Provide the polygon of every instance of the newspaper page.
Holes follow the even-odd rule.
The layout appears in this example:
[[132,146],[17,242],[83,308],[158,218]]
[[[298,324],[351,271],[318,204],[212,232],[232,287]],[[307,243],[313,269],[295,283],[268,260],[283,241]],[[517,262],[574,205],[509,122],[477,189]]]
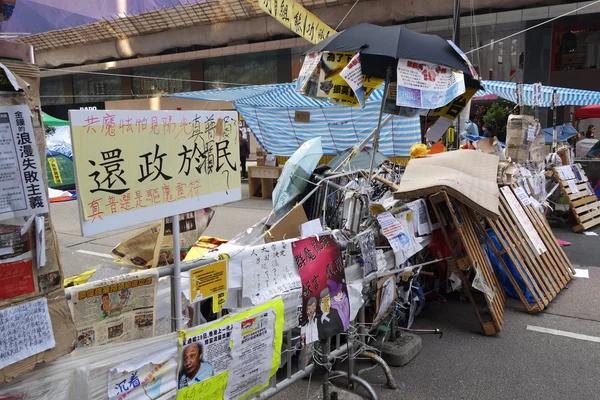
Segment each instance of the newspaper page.
[[[180,254],[180,260],[184,260],[188,252],[196,242],[209,225],[214,215],[214,209],[207,208],[190,212],[179,214],[180,241],[181,245]],[[153,259],[153,267],[158,267],[174,264],[173,241],[173,224],[172,217],[168,217],[163,220],[162,225],[162,230],[160,231]]]
[[0,226],[0,301],[36,292],[36,274],[34,273],[31,240],[31,236],[29,230],[25,235],[21,235],[21,230],[22,226],[4,224]]
[[126,264],[134,266],[138,268],[151,268],[154,262],[154,257],[155,251],[160,234],[163,227],[163,221],[156,223],[137,232],[133,235],[119,243],[116,247],[111,250],[111,255],[118,260]]
[[146,338],[154,336],[155,324],[155,306],[159,275],[157,270],[148,270],[114,277],[84,284],[69,289],[72,301],[73,317],[78,333],[77,347],[91,347]]

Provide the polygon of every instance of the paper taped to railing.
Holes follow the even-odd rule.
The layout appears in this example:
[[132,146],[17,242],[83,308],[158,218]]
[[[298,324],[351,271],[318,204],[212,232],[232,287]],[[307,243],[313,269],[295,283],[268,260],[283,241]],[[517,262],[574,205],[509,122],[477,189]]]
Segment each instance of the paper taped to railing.
[[93,282],[89,282],[69,289],[71,294],[74,321],[78,332],[78,340],[77,347],[90,347],[119,342],[123,342],[150,337],[154,336],[155,324],[155,303],[159,277],[157,268],[118,276]]
[[162,398],[170,394],[174,395],[177,389],[177,376],[178,358],[179,352],[177,344],[174,342],[172,348],[168,348],[156,353],[150,352],[147,354],[140,356],[111,368],[108,372],[108,396],[109,400],[135,400],[156,399]]
[[196,328],[185,332],[183,337],[179,339],[180,355],[177,400],[209,400],[226,398],[243,399],[266,387],[280,365],[284,317],[284,307],[282,299],[278,298],[248,310]]
[[0,311],[0,369],[34,355],[55,347],[55,341],[48,309],[47,299],[43,297],[32,301],[9,307]]
[[543,254],[547,249],[544,243],[519,202],[513,193],[510,187],[506,186],[500,188],[503,196],[522,227],[539,255]]
[[2,179],[0,179],[0,221],[16,217],[23,217],[48,212],[47,195],[43,179],[45,173],[40,160],[32,124],[31,113],[27,105],[17,105],[19,106],[0,107],[0,143],[2,143],[2,158],[0,158],[0,169],[2,173]]
[[227,273],[228,259],[219,260],[219,261],[190,270],[190,300],[192,303],[198,301],[220,294],[227,292]]
[[292,241],[286,240],[247,248],[240,255],[242,262],[243,285],[242,288],[243,297],[248,298],[254,304],[259,304],[278,295],[301,287],[300,275],[294,261],[291,246]]

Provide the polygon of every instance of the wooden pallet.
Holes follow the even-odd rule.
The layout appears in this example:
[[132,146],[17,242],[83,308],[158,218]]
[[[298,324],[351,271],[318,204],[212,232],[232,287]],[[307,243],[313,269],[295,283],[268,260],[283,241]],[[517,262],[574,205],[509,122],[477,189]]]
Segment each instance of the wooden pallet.
[[[442,232],[446,242],[453,255],[453,260],[458,266],[455,271],[461,280],[463,289],[474,309],[477,318],[485,335],[493,335],[499,333],[502,329],[505,304],[505,293],[482,247],[482,241],[484,237],[485,231],[481,232],[481,227],[474,212],[456,199],[451,199],[444,190],[429,197]],[[472,266],[477,273],[482,275],[484,283],[488,289],[484,294],[488,312],[491,316],[492,321],[486,321],[483,316],[485,312],[481,312],[471,292],[471,284],[464,270]],[[449,230],[453,226],[458,233],[465,255],[458,251],[452,242]]]
[[[567,284],[574,274],[573,267],[562,249],[558,244],[546,220],[531,203],[522,204],[513,191],[521,190],[517,184],[512,188],[506,186],[501,189],[499,210],[500,218],[493,220],[489,218],[487,220],[499,241],[501,248],[491,247],[505,272],[526,308],[530,312],[541,312]],[[519,277],[533,297],[535,303],[529,303],[516,281]],[[517,273],[512,273],[502,258],[504,254],[508,256]],[[486,232],[487,240],[491,241]]]
[[[553,170],[555,179],[558,181],[562,192],[567,200],[571,210],[577,221],[577,225],[573,228],[575,232],[580,232],[600,224],[600,203],[592,189],[588,179],[580,164],[576,164],[583,178],[580,182],[576,179],[562,179],[558,169],[566,167],[555,167]],[[571,186],[568,182],[572,180]]]

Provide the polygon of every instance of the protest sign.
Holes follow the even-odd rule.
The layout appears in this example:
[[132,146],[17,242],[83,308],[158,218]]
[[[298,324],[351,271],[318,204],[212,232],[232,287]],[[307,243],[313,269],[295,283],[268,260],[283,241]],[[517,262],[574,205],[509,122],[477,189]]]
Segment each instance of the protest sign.
[[227,270],[228,260],[224,259],[201,267],[190,270],[190,302],[196,302],[223,293],[227,292]]
[[[33,266],[34,260],[32,254],[31,238],[30,231],[21,236],[21,226],[4,224],[0,229],[0,268],[2,272],[0,275],[0,300],[8,299],[36,292],[36,274],[34,274]],[[47,283],[44,287],[46,290]]]
[[278,298],[238,314],[228,316],[220,320],[184,332],[183,337],[179,339],[180,349],[179,373],[178,378],[179,388],[177,400],[209,400],[225,398],[243,399],[267,387],[270,379],[278,369],[281,361],[281,350],[284,319],[284,307],[282,299]]
[[306,344],[348,331],[350,313],[348,295],[345,279],[344,265],[340,247],[331,235],[324,235],[317,238],[308,238],[297,241],[292,244],[293,256],[300,275],[302,286],[302,304],[301,331]]
[[271,299],[285,292],[301,287],[300,276],[296,267],[291,249],[292,241],[286,240],[247,248],[238,256],[241,260],[242,274],[243,283],[242,288],[243,297],[248,298],[254,304],[260,304],[266,300]]
[[235,111],[70,111],[71,132],[83,234],[87,236],[136,224],[155,220],[241,199],[241,187],[239,161],[238,117]]
[[[445,120],[454,121],[465,109],[474,95],[477,93],[478,89],[476,88],[467,88],[464,93],[460,94],[447,104],[441,107],[431,110],[428,114],[429,117],[443,117]],[[445,130],[452,122],[446,124]],[[436,140],[430,139],[433,141],[438,141]]]
[[465,84],[462,72],[455,72],[450,68],[430,63],[405,59],[399,59],[397,67],[397,94],[396,105],[401,106],[429,109],[441,107],[447,104],[459,95],[465,92]]
[[544,243],[527,215],[516,197],[509,186],[505,186],[500,189],[503,196],[522,227],[539,255],[543,254],[547,249]]
[[365,107],[365,92],[363,84],[362,68],[360,60],[360,55],[361,54],[357,53],[344,68],[341,72],[340,75],[348,84],[352,89],[361,107]]
[[174,395],[177,389],[178,346],[175,343],[172,348],[167,348],[157,353],[151,353],[140,356],[118,365],[110,369],[108,373],[108,400],[137,400],[167,398],[165,396],[170,394]]
[[299,3],[294,0],[259,0],[257,3],[261,10],[273,17],[286,27],[313,44],[316,44],[325,39],[336,32]]
[[358,239],[360,246],[364,264],[364,277],[367,278],[378,270],[377,264],[376,245],[375,247],[374,235],[373,231],[370,229],[358,235]]
[[46,298],[42,297],[35,300],[0,310],[0,370],[7,366],[44,351],[55,347],[55,341]]
[[[357,53],[351,52],[325,52],[322,56],[322,60],[319,75],[318,87],[316,93],[316,98],[328,98],[334,103],[342,105],[355,106],[359,106],[360,104],[350,84],[342,77],[341,73],[353,60]],[[383,79],[375,78],[362,74],[363,96],[366,101],[375,89],[383,83]]]
[[295,91],[301,92],[305,90],[307,84],[321,62],[322,52],[311,52],[306,55],[303,64],[296,83]]
[[127,274],[79,285],[69,289],[71,294],[74,321],[78,332],[78,340],[77,347],[90,347],[151,337],[154,335],[155,323],[155,303],[158,284],[158,269],[144,271]]
[[30,109],[25,105],[0,107],[0,144],[2,151],[2,156],[0,160],[0,206],[0,220],[45,213],[48,212],[47,194],[43,179],[44,171],[40,159],[35,138]]

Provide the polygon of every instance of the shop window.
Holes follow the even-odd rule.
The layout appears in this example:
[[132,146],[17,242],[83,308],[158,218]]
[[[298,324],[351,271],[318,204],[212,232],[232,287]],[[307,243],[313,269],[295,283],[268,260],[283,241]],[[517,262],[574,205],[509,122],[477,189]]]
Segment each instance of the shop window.
[[206,89],[216,89],[222,87],[229,87],[232,85],[221,85],[220,82],[229,83],[254,85],[269,84],[277,83],[277,76],[278,61],[277,52],[264,52],[262,53],[254,53],[236,56],[228,56],[209,59],[204,61],[204,80],[209,82],[204,84]]
[[132,78],[132,85],[133,93],[137,96],[154,96],[191,91],[191,76],[190,63],[182,63],[162,64],[144,67],[137,67],[132,69],[133,76],[141,76],[144,78]]

